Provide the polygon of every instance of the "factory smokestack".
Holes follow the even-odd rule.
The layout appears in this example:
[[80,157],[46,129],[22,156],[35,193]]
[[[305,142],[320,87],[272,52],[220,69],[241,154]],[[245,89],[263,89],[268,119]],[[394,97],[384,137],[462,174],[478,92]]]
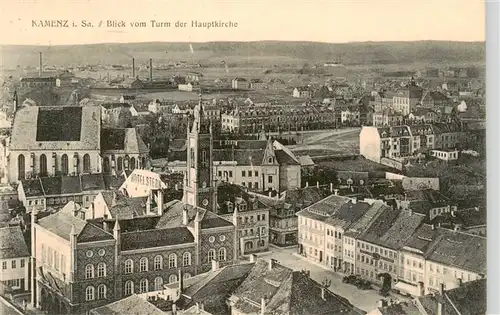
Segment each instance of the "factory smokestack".
[[136,77],[135,72],[135,58],[132,58],[132,77],[134,78]]
[[153,80],[153,65],[152,60],[150,57],[149,64],[150,80],[151,83]]
[[39,77],[42,77],[43,73],[43,63],[42,52],[39,52]]

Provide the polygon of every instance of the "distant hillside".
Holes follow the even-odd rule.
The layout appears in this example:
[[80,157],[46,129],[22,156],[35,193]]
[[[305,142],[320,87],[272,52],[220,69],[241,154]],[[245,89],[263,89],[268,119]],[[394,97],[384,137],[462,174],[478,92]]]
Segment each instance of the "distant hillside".
[[246,63],[254,61],[271,62],[278,64],[291,64],[304,62],[315,63],[321,63],[327,61],[336,61],[338,56],[342,56],[343,64],[350,65],[396,64],[426,63],[435,64],[444,63],[448,64],[474,62],[485,62],[485,42],[458,42],[436,41],[398,42],[368,42],[337,44],[310,42],[296,42],[262,41],[258,42],[220,42],[192,43],[195,52],[191,55],[188,43],[162,43],[158,42],[122,44],[100,44],[65,46],[1,46],[1,53],[2,61],[5,68],[14,68],[18,65],[25,66],[38,66],[38,51],[44,52],[44,64],[51,65],[88,64],[129,64],[133,55],[138,64],[146,64],[149,58],[153,58],[156,63],[183,60],[194,62],[219,63],[225,58],[235,63],[239,61]]

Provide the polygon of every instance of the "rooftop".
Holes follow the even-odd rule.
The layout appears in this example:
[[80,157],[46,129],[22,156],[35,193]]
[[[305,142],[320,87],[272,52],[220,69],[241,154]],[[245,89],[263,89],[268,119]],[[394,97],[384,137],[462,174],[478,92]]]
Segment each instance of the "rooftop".
[[93,309],[90,313],[93,315],[108,315],[123,314],[146,315],[164,315],[165,313],[143,298],[135,294],[123,299],[104,306]]
[[20,226],[13,226],[9,227],[0,227],[0,259],[10,259],[15,258],[26,257],[31,256],[27,246],[22,232]]

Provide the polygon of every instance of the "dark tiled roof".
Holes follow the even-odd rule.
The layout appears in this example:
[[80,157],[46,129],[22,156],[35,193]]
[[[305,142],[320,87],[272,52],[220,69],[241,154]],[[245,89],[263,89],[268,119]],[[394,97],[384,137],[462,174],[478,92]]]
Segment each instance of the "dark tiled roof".
[[367,203],[363,202],[358,202],[354,204],[350,202],[341,206],[341,208],[329,218],[327,218],[325,222],[333,226],[342,226],[344,229],[354,222],[360,218],[368,211],[371,206]]
[[412,214],[407,211],[403,211],[387,208],[373,223],[359,238],[368,242],[397,250],[405,245],[406,241],[410,239],[415,231],[422,223],[425,218],[426,217],[418,214]]
[[425,254],[425,258],[430,261],[437,262],[447,266],[454,267],[482,274],[486,274],[486,251],[487,249],[486,238],[474,235],[442,229],[442,233],[438,239],[433,243]]
[[279,164],[282,165],[286,164],[289,165],[299,165],[301,164],[284,150],[276,150],[275,153],[277,159]]
[[96,190],[105,190],[106,188],[104,178],[102,174],[84,174],[82,175],[81,176],[81,187],[83,191]]
[[299,271],[293,271],[276,263],[269,270],[269,263],[259,259],[252,268],[244,281],[236,290],[233,294],[239,299],[236,303],[235,308],[246,313],[258,313],[260,310],[260,302],[262,298],[267,298],[266,308],[266,312],[283,311],[288,314],[292,314],[296,315],[303,314],[364,314],[364,312],[359,312],[350,304],[348,300],[333,293],[327,290],[325,292],[325,299],[322,298],[320,284],[316,282],[304,273]]
[[363,216],[362,216],[350,226],[348,231],[344,234],[347,236],[351,236],[356,237],[358,236],[370,227],[373,222],[377,219],[380,214],[384,212],[390,208],[380,201],[376,201],[365,213]]
[[104,151],[122,151],[128,153],[148,153],[149,150],[143,141],[138,133],[135,128],[118,128],[114,129],[103,129],[101,136],[101,149]]
[[36,133],[36,141],[80,141],[82,125],[82,107],[67,107],[45,108],[41,107],[39,110],[36,124],[37,128]]
[[103,177],[106,189],[108,190],[117,189],[122,185],[126,178],[123,176],[117,176],[107,175],[103,175]]
[[41,196],[44,195],[43,187],[39,178],[35,178],[37,179],[27,179],[21,180],[21,184],[25,195],[27,197],[37,196]]
[[145,299],[135,294],[128,297],[110,304],[100,307],[91,310],[90,314],[95,315],[112,315],[119,314],[152,315],[162,315],[166,314],[163,311],[156,307]]
[[331,195],[320,201],[312,205],[305,209],[298,212],[297,215],[303,216],[309,218],[317,220],[325,221],[329,217],[338,211],[346,203],[350,202],[350,198],[336,195]]
[[487,314],[487,305],[486,301],[487,297],[487,279],[483,279],[464,283],[459,287],[444,292],[444,296],[438,295],[425,295],[427,296],[417,298],[417,305],[420,305],[428,315],[438,315],[438,304],[439,302],[443,303],[444,313],[441,315],[449,315],[466,314],[470,315],[475,314]]
[[418,228],[412,236],[406,243],[405,247],[417,250],[422,253],[424,253],[428,250],[430,245],[441,235],[442,229],[433,228],[432,225],[427,224],[423,224]]
[[97,226],[90,223],[87,223],[80,233],[79,234],[77,239],[78,243],[83,243],[99,241],[106,240],[114,240],[113,235],[103,230]]
[[12,227],[4,227],[0,228],[0,259],[7,259],[25,257],[31,256],[27,246],[22,232],[20,226],[14,226]]
[[221,227],[227,227],[234,226],[229,222],[216,214],[201,208],[194,208],[190,205],[186,205],[182,202],[178,200],[174,200],[164,205],[164,213],[157,223],[155,228],[162,229],[182,226],[183,211],[185,207],[188,212],[188,225],[193,227],[196,213],[198,213],[201,224],[201,229],[207,229]]
[[125,233],[121,233],[121,250],[131,250],[156,247],[168,246],[194,243],[194,238],[190,231],[185,227],[175,227],[177,228],[163,229],[157,229],[133,232]]
[[34,150],[65,150],[69,151],[78,150],[99,150],[100,144],[100,117],[101,113],[98,107],[91,106],[81,107],[66,106],[60,107],[41,107],[34,106],[30,107],[24,107],[17,111],[13,124],[11,142],[11,150],[21,150],[25,151]]

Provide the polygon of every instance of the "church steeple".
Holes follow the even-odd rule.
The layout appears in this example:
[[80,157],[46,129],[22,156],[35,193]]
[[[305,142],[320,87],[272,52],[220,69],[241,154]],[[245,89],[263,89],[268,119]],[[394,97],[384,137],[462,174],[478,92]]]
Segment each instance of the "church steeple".
[[184,190],[185,200],[186,204],[196,207],[201,207],[211,211],[216,211],[216,190],[215,183],[213,179],[213,137],[211,120],[207,119],[204,110],[202,100],[202,95],[200,94],[199,104],[194,108],[193,115],[193,123],[190,129],[188,126],[187,139],[187,161],[186,182]]

